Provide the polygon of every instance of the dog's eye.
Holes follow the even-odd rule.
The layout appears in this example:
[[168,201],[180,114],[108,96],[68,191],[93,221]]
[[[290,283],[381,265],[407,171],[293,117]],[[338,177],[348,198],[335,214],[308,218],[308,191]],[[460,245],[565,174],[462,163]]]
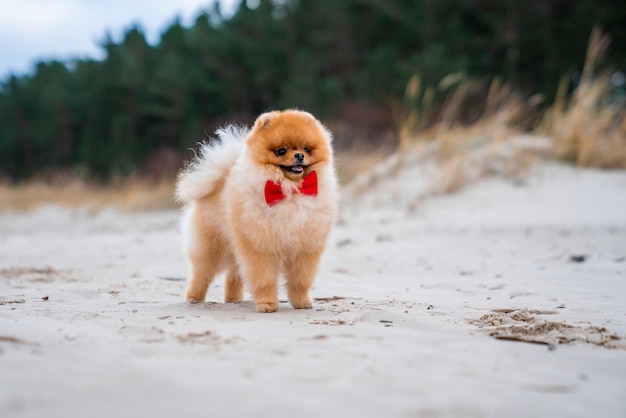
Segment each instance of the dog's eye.
[[305,152],[308,154],[310,154],[311,150],[309,147],[304,147],[303,151],[304,149],[304,153]]
[[275,151],[275,152],[277,156],[281,156],[285,155],[287,151],[286,148],[282,147]]

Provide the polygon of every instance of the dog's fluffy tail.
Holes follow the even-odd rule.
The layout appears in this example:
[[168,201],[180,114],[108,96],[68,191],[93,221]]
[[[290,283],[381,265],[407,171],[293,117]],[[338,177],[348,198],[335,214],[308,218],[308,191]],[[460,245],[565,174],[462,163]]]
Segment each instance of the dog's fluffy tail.
[[184,203],[188,203],[206,196],[214,190],[218,181],[226,175],[240,155],[243,145],[243,141],[248,133],[248,128],[242,126],[230,125],[216,130],[217,138],[209,143],[205,142],[200,145],[199,153],[181,172],[178,177],[175,195],[177,201]]

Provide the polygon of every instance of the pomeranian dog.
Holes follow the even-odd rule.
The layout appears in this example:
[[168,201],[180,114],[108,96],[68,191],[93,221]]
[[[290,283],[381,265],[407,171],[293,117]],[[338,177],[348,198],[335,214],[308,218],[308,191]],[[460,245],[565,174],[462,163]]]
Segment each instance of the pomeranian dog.
[[309,309],[313,306],[309,294],[337,211],[338,189],[334,166],[331,133],[309,113],[296,110],[266,112],[257,118],[251,130],[233,125],[218,130],[216,141],[202,145],[199,154],[179,175],[176,190],[176,198],[185,204],[182,224],[184,249],[190,263],[191,275],[186,294],[187,302],[204,302],[209,285],[218,274],[225,272],[225,302],[237,302],[243,299],[244,283],[248,285],[258,312],[274,312],[278,310],[278,278],[284,276],[289,302],[296,309]]

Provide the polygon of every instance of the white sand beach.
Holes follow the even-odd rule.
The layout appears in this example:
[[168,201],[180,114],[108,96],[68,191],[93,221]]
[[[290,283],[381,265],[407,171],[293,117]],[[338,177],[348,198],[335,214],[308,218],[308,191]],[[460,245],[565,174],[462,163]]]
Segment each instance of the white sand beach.
[[29,212],[0,215],[0,417],[250,417],[626,417],[626,172],[578,169],[563,165],[541,164],[534,167],[522,183],[496,178],[480,181],[455,194],[423,198],[424,181],[420,169],[407,167],[382,179],[365,192],[345,191],[342,208],[313,290],[314,309],[294,311],[285,300],[276,314],[256,314],[252,301],[224,305],[222,280],[214,282],[205,304],[184,304],[183,299],[187,269],[181,250],[177,211],[126,213],[111,208],[97,211],[46,206]]

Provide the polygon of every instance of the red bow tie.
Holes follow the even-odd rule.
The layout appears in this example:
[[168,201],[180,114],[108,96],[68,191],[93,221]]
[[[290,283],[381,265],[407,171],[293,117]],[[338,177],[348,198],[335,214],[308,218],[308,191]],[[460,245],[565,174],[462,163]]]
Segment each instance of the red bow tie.
[[[272,206],[283,200],[285,196],[279,183],[269,180],[265,184],[265,199],[268,206]],[[315,171],[313,171],[305,176],[301,185],[298,189],[299,192],[305,195],[313,196],[317,196],[318,190],[317,176]]]

